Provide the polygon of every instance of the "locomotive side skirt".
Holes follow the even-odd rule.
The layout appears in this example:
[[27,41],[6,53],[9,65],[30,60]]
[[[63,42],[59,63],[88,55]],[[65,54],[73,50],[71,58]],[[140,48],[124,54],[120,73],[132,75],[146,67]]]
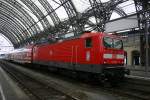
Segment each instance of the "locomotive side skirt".
[[93,73],[97,74],[104,73],[102,72],[109,70],[107,71],[111,70],[115,70],[113,71],[117,70],[121,71],[118,73],[122,72],[122,74],[125,74],[125,68],[120,65],[119,64],[117,68],[115,64],[115,68],[114,66],[113,68],[114,65],[110,66],[112,65],[103,65],[89,64],[74,64],[68,63],[54,62],[47,62],[37,61],[33,61],[34,64],[47,65],[45,66],[60,68],[71,70],[76,71],[80,71]]
[[101,73],[102,71],[102,66],[100,65],[86,64],[73,64],[69,63],[55,62],[46,62],[38,61],[34,61],[32,62],[36,64],[45,65],[51,67],[63,68],[66,69],[76,71],[90,72],[93,73]]

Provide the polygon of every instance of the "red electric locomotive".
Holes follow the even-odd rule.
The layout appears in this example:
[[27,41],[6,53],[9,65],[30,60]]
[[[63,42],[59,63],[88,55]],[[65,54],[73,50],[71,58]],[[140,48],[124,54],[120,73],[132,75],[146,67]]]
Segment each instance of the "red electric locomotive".
[[111,77],[123,77],[126,72],[124,65],[124,53],[122,40],[118,37],[116,36],[103,33],[84,33],[84,34],[77,38],[65,40],[60,40],[55,43],[49,44],[47,43],[43,44],[35,45],[33,49],[33,63],[37,64],[46,65],[51,67],[53,66],[54,67],[71,70],[73,71],[90,73],[104,77],[110,78]]
[[124,76],[127,72],[124,66],[124,58],[125,52],[123,49],[123,45],[122,41],[119,37],[112,35],[111,35],[104,33],[95,33],[87,32],[80,36],[75,38],[63,40],[59,40],[54,43],[45,43],[37,44],[29,46],[26,47],[27,50],[23,53],[19,53],[21,58],[26,60],[20,60],[20,62],[23,61],[27,61],[27,63],[30,63],[44,65],[48,66],[51,68],[70,70],[74,72],[88,73],[98,77],[101,78],[105,78],[110,79],[115,77],[119,78],[123,78]]

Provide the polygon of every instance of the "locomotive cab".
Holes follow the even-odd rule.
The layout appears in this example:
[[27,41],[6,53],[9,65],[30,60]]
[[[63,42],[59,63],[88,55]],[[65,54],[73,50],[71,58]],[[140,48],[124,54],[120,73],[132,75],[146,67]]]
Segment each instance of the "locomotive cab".
[[123,44],[122,40],[118,37],[112,35],[106,36],[108,35],[104,36],[103,37],[102,41],[103,47],[102,46],[103,50],[103,65],[106,67],[103,67],[103,73],[104,73],[106,78],[108,79],[112,79],[110,80],[115,79],[113,80],[118,79],[116,80],[124,78],[125,73],[126,74],[129,74],[130,73],[128,69],[125,68],[124,63],[125,55],[125,51],[123,49]]
[[103,64],[116,65],[124,65],[124,57],[123,44],[122,40],[115,37],[110,36],[108,37],[109,36],[104,36],[102,40],[103,42],[102,41],[103,45]]
[[[123,49],[123,41],[117,36],[104,33],[87,33],[82,36],[84,40],[85,46],[84,53],[85,51],[85,64],[87,64],[86,68],[90,70],[87,71],[94,71],[94,73],[96,73],[100,74],[100,80],[103,80],[108,79],[110,81],[114,80],[123,79],[125,74],[129,74],[129,70],[126,69],[124,65],[125,53],[125,51]],[[91,65],[93,66],[91,67],[87,67]]]

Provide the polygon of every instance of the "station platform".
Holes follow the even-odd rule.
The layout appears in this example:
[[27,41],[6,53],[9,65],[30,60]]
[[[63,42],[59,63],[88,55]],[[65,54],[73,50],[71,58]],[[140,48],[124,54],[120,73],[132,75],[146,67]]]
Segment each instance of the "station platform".
[[[130,65],[126,65],[127,67],[128,68],[132,70],[145,71],[145,66],[136,66]],[[148,71],[150,71],[150,66],[148,66]]]
[[0,65],[0,100],[30,100],[28,96],[26,95],[25,94],[16,84],[7,74],[1,67]]
[[146,78],[148,78],[146,79],[150,78],[150,65],[147,69],[147,70],[146,72],[145,66],[125,66],[129,69],[130,69],[131,74],[130,72],[131,76],[141,77]]

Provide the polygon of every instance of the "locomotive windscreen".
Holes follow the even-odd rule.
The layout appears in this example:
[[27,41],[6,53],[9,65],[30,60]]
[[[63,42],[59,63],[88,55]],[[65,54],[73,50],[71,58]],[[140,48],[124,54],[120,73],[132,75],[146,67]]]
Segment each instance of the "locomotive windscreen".
[[103,42],[105,47],[108,48],[122,49],[123,47],[123,45],[122,40],[117,39],[109,37],[104,37]]

